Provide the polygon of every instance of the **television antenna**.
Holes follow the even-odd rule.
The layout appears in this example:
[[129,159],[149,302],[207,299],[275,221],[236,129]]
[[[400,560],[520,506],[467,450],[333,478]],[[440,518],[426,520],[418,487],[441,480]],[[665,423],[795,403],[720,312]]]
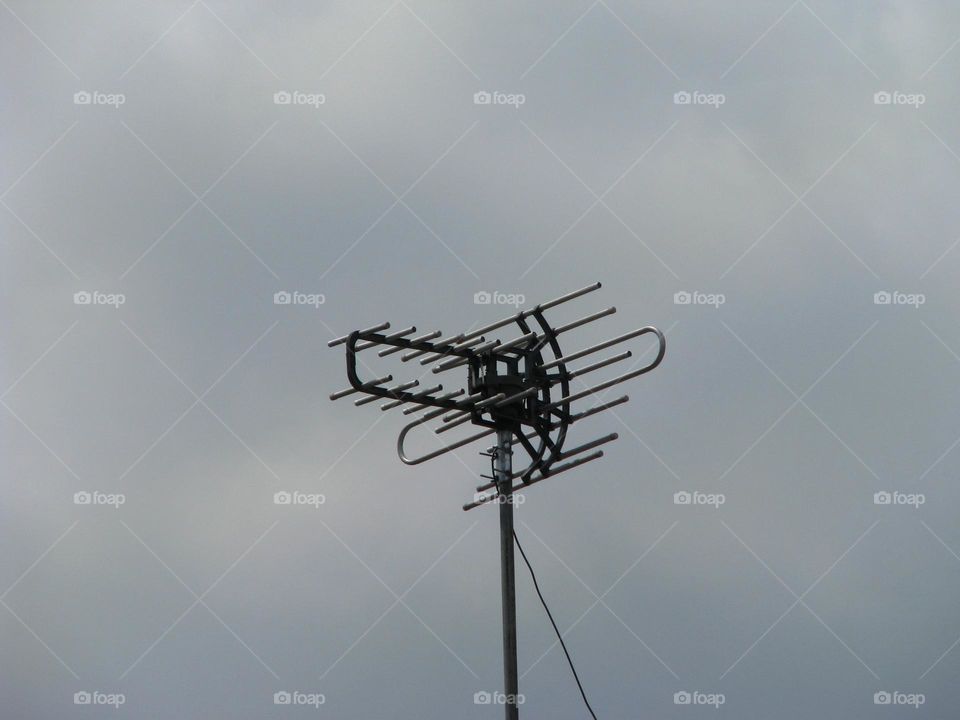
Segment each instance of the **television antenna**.
[[[382,399],[381,411],[405,406],[403,415],[425,412],[402,428],[397,441],[398,456],[406,464],[415,466],[495,434],[497,442],[481,454],[491,458],[492,474],[480,476],[488,481],[478,486],[473,500],[463,505],[465,512],[492,502],[499,503],[503,632],[505,715],[508,720],[518,719],[518,689],[515,592],[513,495],[517,491],[602,457],[601,446],[618,438],[615,432],[567,449],[568,429],[582,420],[629,401],[627,395],[574,413],[572,404],[655,369],[665,356],[665,337],[653,326],[642,327],[566,355],[560,350],[560,336],[617,312],[613,306],[565,324],[552,327],[544,312],[601,288],[598,282],[480,328],[444,338],[439,330],[410,338],[418,330],[413,326],[387,334],[389,321],[331,340],[328,347],[346,345],[346,371],[350,387],[330,394],[331,401],[360,393],[354,404],[360,406]],[[417,360],[435,375],[464,367],[467,377],[466,386],[444,393],[441,383],[420,390],[420,378],[388,386],[394,379],[392,373],[361,380],[357,370],[360,352],[379,347],[379,358],[401,352],[401,363]],[[629,350],[571,370],[567,365],[645,334],[654,334],[658,341],[658,352],[653,362],[581,390],[571,390],[570,381],[632,357]],[[479,431],[413,458],[404,450],[408,433],[439,417],[439,426],[431,429],[437,436],[466,423],[481,427]],[[521,335],[506,341],[486,338],[488,334],[515,326]],[[514,463],[514,447],[522,450],[522,462]]]

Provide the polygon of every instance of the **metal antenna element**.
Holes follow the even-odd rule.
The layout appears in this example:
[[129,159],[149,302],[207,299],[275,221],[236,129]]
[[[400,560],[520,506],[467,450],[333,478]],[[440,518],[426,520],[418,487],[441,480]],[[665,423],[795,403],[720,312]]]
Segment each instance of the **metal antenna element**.
[[[613,306],[554,327],[545,318],[546,311],[600,289],[598,282],[475,330],[441,338],[441,330],[410,338],[417,330],[412,326],[387,335],[388,321],[332,340],[328,346],[345,345],[348,388],[330,394],[331,401],[359,393],[366,396],[354,401],[360,407],[382,397],[381,411],[403,406],[404,416],[426,410],[402,428],[397,441],[398,456],[407,465],[417,465],[496,434],[496,444],[485,453],[491,458],[492,473],[462,510],[468,510],[497,501],[500,507],[505,709],[507,720],[518,718],[518,691],[514,571],[513,494],[520,490],[604,456],[597,448],[618,438],[614,432],[566,449],[567,430],[575,423],[628,401],[628,396],[600,403],[601,393],[613,386],[649,372],[660,364],[665,354],[665,338],[659,329],[649,325],[564,355],[557,337],[616,313]],[[633,352],[627,351],[572,369],[567,364],[648,333],[655,336],[659,347],[651,362],[590,386],[578,379],[579,387],[571,388],[571,381],[633,357]],[[404,450],[408,433],[435,420],[440,424],[429,429],[434,437],[469,422],[481,430],[414,457]],[[394,378],[393,372],[369,370],[360,352],[377,346],[380,359],[405,350],[396,365],[402,370],[411,359],[420,358],[413,366],[428,366],[419,377],[387,387]],[[465,371],[465,386],[439,395],[443,384],[416,391],[425,375],[444,373],[446,379]],[[593,406],[574,412],[571,404],[595,395],[599,399]],[[512,326],[520,335],[502,340],[489,334]],[[370,379],[361,379],[357,365],[361,364]],[[362,355],[374,362],[374,353]]]

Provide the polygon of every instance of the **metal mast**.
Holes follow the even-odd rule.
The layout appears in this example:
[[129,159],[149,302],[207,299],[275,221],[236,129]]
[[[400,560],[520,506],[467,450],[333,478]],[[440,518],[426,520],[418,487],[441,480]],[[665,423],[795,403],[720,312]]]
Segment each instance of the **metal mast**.
[[514,529],[512,480],[512,432],[508,430],[498,430],[494,459],[495,473],[500,502],[499,516],[500,522],[502,613],[505,707],[507,720],[518,720],[518,667],[514,551],[513,533]]

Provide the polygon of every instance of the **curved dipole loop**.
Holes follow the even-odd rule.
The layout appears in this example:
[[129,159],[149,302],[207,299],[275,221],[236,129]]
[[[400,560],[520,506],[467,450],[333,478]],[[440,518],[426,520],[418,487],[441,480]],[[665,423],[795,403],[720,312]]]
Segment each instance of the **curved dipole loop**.
[[458,448],[495,433],[495,429],[486,429],[462,439],[444,446],[439,449],[415,458],[409,458],[404,449],[404,444],[406,436],[412,429],[432,419],[432,417],[426,417],[411,422],[402,429],[397,438],[397,450],[400,460],[406,465],[417,465],[437,457]]
[[665,337],[662,331],[653,326],[648,326],[643,328],[641,334],[645,334],[652,332],[657,336],[658,342],[658,353],[654,361],[643,368],[643,373],[649,372],[657,367],[662,361],[665,355],[666,345]]

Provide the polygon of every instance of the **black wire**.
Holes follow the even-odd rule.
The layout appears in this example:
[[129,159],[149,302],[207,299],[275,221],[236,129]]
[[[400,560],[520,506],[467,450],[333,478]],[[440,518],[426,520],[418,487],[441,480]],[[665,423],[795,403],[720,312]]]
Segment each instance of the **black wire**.
[[565,644],[561,634],[555,622],[548,606],[541,592],[533,569],[520,543],[515,530],[513,532],[513,538],[522,557],[530,573],[534,587],[560,643],[576,682],[584,702],[593,719],[598,720],[588,700],[570,655]]

